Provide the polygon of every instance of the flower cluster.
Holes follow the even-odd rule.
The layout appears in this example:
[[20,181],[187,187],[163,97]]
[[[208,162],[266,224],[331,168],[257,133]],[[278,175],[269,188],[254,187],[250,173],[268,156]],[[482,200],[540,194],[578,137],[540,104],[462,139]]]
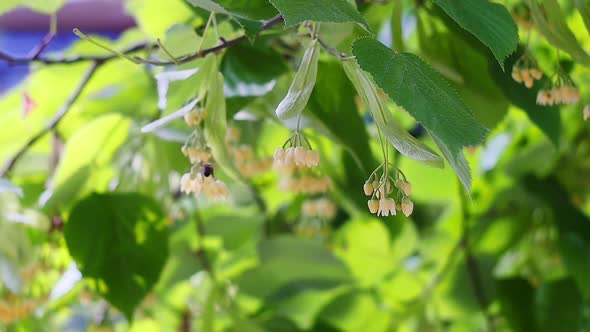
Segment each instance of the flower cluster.
[[254,151],[250,145],[244,144],[238,144],[241,134],[239,129],[235,127],[229,127],[226,133],[225,141],[229,152],[234,159],[234,163],[241,174],[247,177],[252,177],[268,171],[272,165],[272,160],[268,158],[261,159],[257,159]]
[[585,105],[585,107],[583,109],[583,117],[584,121],[587,121],[590,117],[590,105]]
[[302,207],[302,215],[309,218],[332,219],[335,217],[337,210],[336,205],[327,198],[322,198],[318,199],[312,200],[307,200],[303,202]]
[[41,304],[34,300],[30,300],[20,303],[8,303],[3,300],[0,300],[0,324],[9,324],[13,322],[18,321],[30,316],[37,308]]
[[540,105],[549,105],[572,104],[578,103],[580,99],[580,94],[579,90],[569,75],[558,66],[555,81],[538,92],[536,102]]
[[180,182],[180,191],[187,194],[193,193],[197,199],[202,192],[208,197],[213,200],[226,200],[229,196],[229,191],[226,185],[220,180],[215,179],[213,165],[211,164],[212,156],[206,142],[201,134],[201,124],[206,116],[206,111],[201,108],[197,108],[186,114],[184,118],[187,125],[194,129],[181,150],[184,156],[188,157],[192,166],[190,171],[182,176]]
[[512,76],[513,80],[519,83],[523,83],[529,89],[533,87],[534,81],[542,79],[543,74],[539,68],[535,59],[529,52],[525,52],[523,56],[515,63],[512,69]]
[[535,80],[539,80],[543,77],[543,73],[537,68],[528,68],[520,69],[515,66],[513,67],[512,76],[513,80],[519,83],[523,83],[529,89],[533,87]]
[[548,105],[571,104],[575,104],[579,102],[580,98],[580,92],[575,86],[571,85],[569,86],[557,86],[547,89],[543,89],[538,91],[536,102],[540,105]]
[[312,194],[323,193],[327,191],[332,188],[332,182],[330,178],[326,176],[321,177],[317,177],[305,175],[300,177],[285,177],[279,181],[279,188],[286,192],[290,192],[298,194]]
[[[413,203],[409,198],[412,188],[410,183],[406,180],[404,175],[398,169],[395,174],[397,178],[388,177],[385,171],[381,178],[377,180],[376,171],[383,165],[374,171],[364,185],[363,190],[366,195],[371,197],[368,202],[368,207],[370,212],[379,216],[397,215],[397,211],[401,210],[403,214],[407,217],[411,215],[413,211]],[[397,200],[388,196],[396,192],[396,196]],[[403,178],[399,178],[400,174]]]
[[[295,131],[283,145],[283,147],[276,149],[273,156],[273,165],[276,169],[281,170],[292,171],[296,168],[309,168],[318,166],[320,162],[320,155],[318,151],[311,149],[311,146],[305,137],[299,131]],[[304,147],[304,142],[307,147]]]
[[281,169],[297,167],[306,167],[310,168],[319,165],[320,159],[319,151],[307,149],[302,146],[296,146],[298,147],[280,148],[276,149],[273,156],[273,164],[276,168]]
[[189,158],[191,164],[198,164],[205,163],[209,162],[211,158],[211,154],[209,150],[207,148],[189,147],[185,145],[186,146],[183,146],[181,150],[183,154],[184,155]]
[[185,114],[184,119],[186,123],[189,127],[194,128],[199,127],[202,121],[205,119],[206,115],[206,110],[203,108],[197,108],[199,109],[194,109],[189,112],[189,113]]
[[241,135],[240,129],[236,127],[228,127],[226,133],[225,141],[227,145],[232,144],[239,142]]
[[229,196],[229,192],[227,187],[224,182],[215,179],[214,176],[213,166],[210,164],[204,164],[198,173],[194,174],[193,172],[184,174],[181,179],[181,191],[187,194],[194,193],[196,198],[202,192],[211,199],[216,201],[221,200],[226,200]]

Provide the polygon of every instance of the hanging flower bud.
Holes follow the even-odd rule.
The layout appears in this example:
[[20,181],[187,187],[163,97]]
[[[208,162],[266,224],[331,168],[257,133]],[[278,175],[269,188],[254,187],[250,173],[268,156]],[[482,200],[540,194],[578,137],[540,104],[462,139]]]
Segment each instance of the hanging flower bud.
[[406,197],[402,199],[401,207],[402,211],[405,216],[408,217],[412,214],[414,206],[413,202],[407,197]]
[[374,189],[371,183],[367,182],[366,182],[363,187],[363,188],[365,195],[369,196],[372,195]]
[[379,208],[379,201],[377,200],[369,200],[368,202],[368,206],[370,213],[374,214],[378,212]]

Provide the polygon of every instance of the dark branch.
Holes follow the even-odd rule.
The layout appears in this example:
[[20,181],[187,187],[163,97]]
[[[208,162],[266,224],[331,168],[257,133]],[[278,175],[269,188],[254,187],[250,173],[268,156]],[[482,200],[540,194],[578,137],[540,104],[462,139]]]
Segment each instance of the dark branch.
[[82,79],[76,88],[64,104],[54,115],[46,126],[36,134],[29,139],[12,158],[7,161],[0,172],[0,177],[5,177],[14,167],[18,161],[37,141],[57,127],[60,122],[69,111],[80,95],[92,77],[103,62],[94,61],[91,65],[82,78]]
[[[119,57],[117,55],[113,54],[110,55],[97,57],[98,56],[80,56],[55,58],[49,57],[43,57],[39,56],[35,58],[26,57],[16,58],[9,55],[0,51],[0,58],[12,64],[28,64],[32,62],[38,62],[46,64],[68,64],[81,62],[92,61],[99,63],[105,62]],[[131,47],[123,51],[124,54],[133,53],[142,50],[149,46],[147,43],[142,43]]]
[[[0,59],[4,60],[12,64],[27,64],[33,62],[38,62],[46,64],[68,64],[87,61],[93,61],[100,63],[108,61],[119,57],[115,54],[99,57],[93,56],[55,57],[56,58],[39,56],[34,57],[30,56],[24,57],[13,57],[5,53],[0,51]],[[232,46],[247,39],[246,33],[228,41],[222,40],[219,45],[201,51],[196,53],[183,56],[176,59],[180,63],[186,63]],[[141,43],[122,51],[123,54],[129,54],[137,52],[149,47],[157,47],[157,44]],[[155,61],[142,59],[138,57],[134,57],[138,62],[160,66],[175,65],[175,61]],[[275,25],[283,20],[282,15],[277,15],[265,23],[261,30],[262,31],[266,30]]]
[[[198,52],[193,54],[180,57],[175,60],[177,61],[155,61],[142,59],[136,57],[135,59],[141,62],[159,66],[173,65],[177,63],[186,63],[204,57],[210,53],[214,53],[239,43],[247,39],[246,33],[242,35],[231,40],[220,39],[221,43],[218,45]],[[260,31],[266,30],[278,23],[284,20],[281,15],[277,15],[268,21],[263,26]]]

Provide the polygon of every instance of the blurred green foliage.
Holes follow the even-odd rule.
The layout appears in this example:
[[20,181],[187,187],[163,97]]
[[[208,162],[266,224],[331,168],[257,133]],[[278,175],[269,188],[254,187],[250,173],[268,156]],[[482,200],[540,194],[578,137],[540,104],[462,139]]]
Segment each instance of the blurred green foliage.
[[[114,42],[91,38],[118,51],[130,49],[145,63],[134,64],[82,39],[64,52],[42,55],[45,61],[31,61],[29,78],[0,98],[0,161],[7,162],[18,155],[14,165],[0,177],[0,331],[323,331],[516,331],[590,331],[590,131],[581,111],[588,102],[588,10],[583,1],[530,0],[480,1],[322,1],[128,0],[126,9],[138,24]],[[186,141],[195,138],[182,119],[182,110],[192,103],[207,110],[204,135],[215,159],[215,176],[228,184],[232,199],[221,203],[180,193],[180,179],[192,166],[180,150]],[[301,123],[310,145],[321,153],[321,164],[312,174],[331,178],[332,190],[318,195],[281,190],[285,175],[270,169],[273,153]],[[381,217],[369,213],[363,183],[384,158],[377,125],[386,127],[385,153],[412,185],[413,214]],[[288,90],[309,39],[310,29],[323,41],[316,84],[300,119],[280,121],[274,111]],[[536,103],[537,91],[546,87],[560,62],[581,93],[580,103],[567,106],[541,106]],[[546,76],[529,89],[511,79],[512,67],[526,51],[534,55]],[[63,1],[13,1],[0,4],[0,14],[22,5],[43,12],[54,12]],[[353,54],[374,82],[353,81],[341,67]],[[429,150],[446,158],[445,169],[433,168],[417,156]],[[322,198],[327,199],[334,213],[315,215],[308,210]],[[55,128],[44,129],[63,104],[68,107]],[[388,114],[381,119],[364,104],[373,102]],[[81,80],[93,61],[97,67],[88,81]],[[356,96],[362,88],[376,93],[368,99]],[[36,105],[24,113],[24,96]],[[58,60],[80,57],[88,57],[69,64]],[[392,147],[409,143],[400,154]],[[70,105],[67,101],[80,88],[81,92]],[[29,144],[30,138],[40,131],[40,139]],[[219,47],[205,57],[199,52]],[[421,140],[412,142],[406,130]],[[321,22],[315,29],[307,21]]]

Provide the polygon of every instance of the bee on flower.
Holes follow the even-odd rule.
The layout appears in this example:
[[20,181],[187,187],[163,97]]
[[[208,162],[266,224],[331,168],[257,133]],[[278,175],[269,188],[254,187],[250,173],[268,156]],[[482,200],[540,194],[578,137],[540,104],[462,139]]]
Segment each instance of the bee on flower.
[[215,201],[226,200],[229,198],[229,191],[225,183],[220,180],[214,178],[214,169],[212,164],[206,163],[200,167],[199,172],[190,172],[183,175],[180,181],[180,191],[187,194],[193,193],[197,199],[202,192],[209,198]]

